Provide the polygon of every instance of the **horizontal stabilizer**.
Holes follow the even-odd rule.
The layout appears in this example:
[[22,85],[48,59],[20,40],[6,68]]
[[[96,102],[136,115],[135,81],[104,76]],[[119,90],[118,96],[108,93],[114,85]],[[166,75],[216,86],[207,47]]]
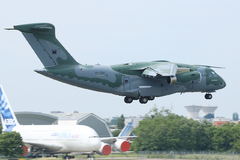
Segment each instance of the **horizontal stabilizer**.
[[5,30],[16,30],[13,28],[5,28]]

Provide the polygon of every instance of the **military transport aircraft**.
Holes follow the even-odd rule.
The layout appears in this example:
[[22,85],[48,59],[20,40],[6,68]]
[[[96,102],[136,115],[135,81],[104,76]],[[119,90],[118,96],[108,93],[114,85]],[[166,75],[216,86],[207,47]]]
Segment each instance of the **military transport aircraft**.
[[192,65],[169,62],[169,61],[162,60],[147,62],[134,62],[108,66],[98,65],[84,65],[79,63],[75,60],[55,37],[55,29],[54,25],[47,23],[36,23],[32,24],[17,25],[7,30],[20,30],[43,64],[45,68],[40,70],[35,70],[36,72],[53,79],[79,87],[96,91],[110,93],[121,96],[125,96],[124,100],[126,103],[130,103],[134,100],[138,100],[139,98],[140,103],[144,104],[156,97],[168,95],[175,93],[194,92],[205,92],[205,99],[211,99],[212,97],[211,92],[215,92],[216,90],[224,88],[226,85],[225,81],[212,69],[214,67],[202,65]]

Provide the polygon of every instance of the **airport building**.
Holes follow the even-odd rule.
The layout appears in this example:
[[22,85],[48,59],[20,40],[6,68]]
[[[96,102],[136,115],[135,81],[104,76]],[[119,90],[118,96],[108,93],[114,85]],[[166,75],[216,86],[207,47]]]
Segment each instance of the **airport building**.
[[[188,112],[188,119],[193,118],[191,119],[202,121],[203,119],[207,119],[211,121],[212,120],[215,118],[214,113],[217,108],[217,106],[200,106],[192,105],[190,106],[185,106],[185,107]],[[203,113],[203,117],[199,117],[199,113],[202,109]]]
[[188,112],[188,119],[192,118],[193,119],[198,119],[199,117],[199,112],[202,108],[202,106],[190,105],[192,106],[185,106],[185,107]]
[[226,123],[230,123],[230,119],[222,117],[216,117],[218,118],[214,118],[213,123],[213,125],[217,126],[221,126]]
[[[124,117],[125,121],[124,122],[125,126],[130,122],[134,123],[133,124],[133,127],[136,128],[139,124],[140,121],[144,119],[144,116],[138,115],[140,116],[134,116]],[[112,122],[110,121],[114,119],[115,120],[116,120],[120,117],[118,116],[114,116],[116,117],[105,118],[103,119],[107,122]],[[116,128],[117,125],[111,125],[111,127]],[[116,130],[117,129],[112,129],[112,131]]]
[[[215,119],[214,111],[219,107],[215,106],[199,106],[193,105],[191,106],[185,106],[188,112],[188,119],[190,119],[191,118],[200,122],[203,122],[203,120],[206,120],[210,122],[215,126],[221,126],[226,123],[236,123],[236,124],[240,122],[238,119],[238,114],[237,116],[235,112],[233,117],[236,117],[236,119],[232,121],[228,118],[222,117],[216,117]],[[202,109],[203,113],[203,117],[199,117],[199,113]]]
[[70,113],[70,114],[59,111],[53,111],[49,114],[38,112],[15,112],[16,117],[21,125],[67,125],[65,126],[72,125],[84,125],[88,126],[92,128],[97,132],[100,137],[109,137],[113,136],[106,122],[102,119],[96,115],[92,113]]
[[139,116],[135,116],[125,117],[125,123],[124,121],[125,125],[125,126],[130,122],[134,123],[133,124],[133,127],[136,128],[139,124],[140,121],[143,120],[144,117],[140,115]]
[[208,119],[215,118],[214,115],[214,113],[217,108],[217,106],[203,106],[202,109],[204,115],[203,115],[205,119]]

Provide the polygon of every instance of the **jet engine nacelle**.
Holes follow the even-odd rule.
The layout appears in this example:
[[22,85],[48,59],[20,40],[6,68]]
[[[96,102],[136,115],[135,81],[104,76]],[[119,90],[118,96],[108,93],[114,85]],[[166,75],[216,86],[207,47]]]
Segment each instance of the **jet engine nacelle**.
[[130,148],[130,143],[124,140],[118,139],[113,145],[114,150],[121,152],[125,152],[129,150]]
[[24,153],[20,156],[27,156],[30,150],[31,149],[26,146],[21,147],[24,149]]
[[171,77],[167,77],[167,82],[168,84],[183,85],[188,85],[193,84],[200,83],[202,79],[202,76],[200,72],[198,71],[189,71],[191,72],[186,72],[175,75],[177,76]]
[[110,154],[112,150],[110,145],[103,142],[101,142],[101,147],[100,148],[97,152],[98,154],[103,155],[109,155]]

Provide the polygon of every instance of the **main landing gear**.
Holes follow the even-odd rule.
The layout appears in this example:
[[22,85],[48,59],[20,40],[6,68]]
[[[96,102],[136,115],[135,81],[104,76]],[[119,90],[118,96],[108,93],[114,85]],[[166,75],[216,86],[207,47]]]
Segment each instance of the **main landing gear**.
[[148,101],[149,100],[153,100],[156,98],[153,96],[149,96],[147,97],[134,98],[132,97],[125,97],[124,100],[125,103],[132,103],[134,99],[135,100],[138,100],[139,98],[139,102],[142,104],[146,104]]
[[95,160],[94,154],[90,154],[87,156],[88,160]]
[[76,156],[65,154],[67,155],[62,156],[62,159],[74,159],[75,157]]
[[212,97],[212,94],[206,93],[205,95],[205,99],[212,99],[213,95]]

